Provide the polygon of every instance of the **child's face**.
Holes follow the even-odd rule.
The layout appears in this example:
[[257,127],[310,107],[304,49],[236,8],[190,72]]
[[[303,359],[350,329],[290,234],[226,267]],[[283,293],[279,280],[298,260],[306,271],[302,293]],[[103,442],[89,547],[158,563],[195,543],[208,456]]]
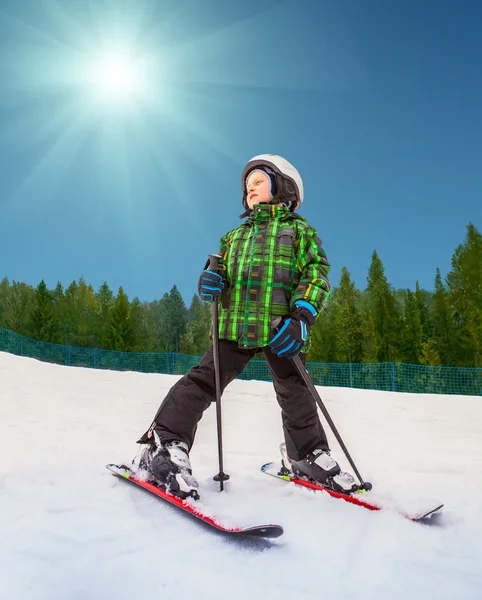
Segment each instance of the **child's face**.
[[249,176],[247,182],[247,202],[250,209],[252,209],[256,204],[270,202],[272,198],[270,191],[271,182],[270,181],[269,176],[262,172],[256,171]]

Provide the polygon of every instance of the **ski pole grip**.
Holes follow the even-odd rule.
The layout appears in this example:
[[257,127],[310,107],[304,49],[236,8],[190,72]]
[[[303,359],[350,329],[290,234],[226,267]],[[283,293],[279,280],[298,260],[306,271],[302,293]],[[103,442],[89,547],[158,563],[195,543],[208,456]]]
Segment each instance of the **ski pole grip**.
[[283,319],[283,317],[279,316],[278,315],[271,323],[272,334],[273,336],[276,332],[277,334],[277,330]]
[[209,270],[210,270],[217,273],[217,271],[219,267],[219,262],[221,258],[222,257],[218,254],[209,254]]

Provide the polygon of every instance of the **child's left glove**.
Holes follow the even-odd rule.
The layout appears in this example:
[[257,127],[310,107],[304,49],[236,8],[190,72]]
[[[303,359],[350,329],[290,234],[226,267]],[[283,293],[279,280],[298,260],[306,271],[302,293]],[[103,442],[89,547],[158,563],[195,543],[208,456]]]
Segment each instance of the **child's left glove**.
[[277,328],[277,332],[273,338],[267,343],[273,353],[280,357],[285,357],[291,359],[295,358],[301,350],[308,336],[309,329],[314,323],[316,319],[316,310],[311,304],[305,301],[296,301],[295,308],[289,316],[284,317]]

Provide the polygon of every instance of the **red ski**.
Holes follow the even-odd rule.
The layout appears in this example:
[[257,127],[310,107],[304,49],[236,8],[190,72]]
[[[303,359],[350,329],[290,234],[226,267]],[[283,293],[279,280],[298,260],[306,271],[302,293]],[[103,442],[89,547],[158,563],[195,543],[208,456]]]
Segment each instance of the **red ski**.
[[152,493],[197,518],[216,529],[230,535],[239,536],[246,536],[266,538],[277,538],[283,534],[283,528],[279,525],[270,524],[247,527],[227,527],[214,518],[207,515],[203,512],[203,505],[198,501],[191,500],[191,501],[184,500],[167,492],[161,488],[151,483],[137,479],[133,471],[128,467],[124,465],[109,464],[105,467],[115,475],[128,481]]
[[[362,491],[351,494],[344,494],[318,484],[313,483],[307,480],[296,478],[293,473],[285,474],[281,472],[274,462],[265,464],[261,467],[261,471],[276,478],[293,483],[296,485],[318,491],[322,491],[333,497],[341,499],[347,502],[364,508],[373,511],[378,511],[393,508],[386,503],[381,499],[374,500],[371,492]],[[409,520],[420,522],[428,522],[434,514],[438,513],[445,506],[441,504],[431,507],[430,509],[411,514],[406,513],[397,508],[397,512]]]

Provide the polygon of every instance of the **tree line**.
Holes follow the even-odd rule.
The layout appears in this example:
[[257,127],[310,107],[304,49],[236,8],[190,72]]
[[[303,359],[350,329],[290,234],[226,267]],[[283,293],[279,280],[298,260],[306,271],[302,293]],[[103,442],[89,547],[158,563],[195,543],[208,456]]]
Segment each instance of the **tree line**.
[[72,282],[66,289],[59,282],[54,290],[49,290],[43,279],[35,289],[24,283],[14,281],[10,284],[6,277],[0,284],[0,326],[25,336],[46,342],[84,347],[94,347],[120,351],[155,352],[179,352],[189,354],[202,354],[209,345],[211,328],[210,306],[202,303],[198,296],[193,297],[191,305],[188,310],[176,285],[158,301],[141,303],[136,297],[131,302],[121,286],[115,296],[105,281],[96,292],[81,276],[79,281]]
[[[339,286],[334,289],[313,329],[313,342],[306,359],[317,362],[402,362],[413,364],[482,367],[482,235],[471,222],[467,227],[465,239],[455,250],[450,271],[444,281],[437,268],[433,291],[422,290],[416,281],[415,289],[395,290],[387,279],[382,261],[374,250],[368,273],[366,290],[361,291],[356,288],[347,268],[343,268]],[[211,307],[194,295],[188,309],[176,285],[158,301],[142,302],[137,298],[129,300],[121,286],[115,295],[105,281],[96,292],[82,277],[65,288],[60,283],[50,291],[43,280],[34,288],[24,283],[3,279],[0,284],[0,327],[41,341],[84,347],[93,347],[124,351],[151,352],[177,352],[201,356],[210,346]]]
[[394,290],[387,279],[382,261],[375,250],[373,253],[365,290],[361,292],[356,289],[347,269],[343,268],[339,287],[334,290],[324,312],[320,316],[314,328],[314,341],[309,357],[312,361],[327,362],[396,362],[428,365],[482,367],[482,235],[471,222],[467,227],[465,241],[456,248],[452,258],[451,268],[444,282],[437,268],[432,292],[423,291],[416,281],[415,290]]

